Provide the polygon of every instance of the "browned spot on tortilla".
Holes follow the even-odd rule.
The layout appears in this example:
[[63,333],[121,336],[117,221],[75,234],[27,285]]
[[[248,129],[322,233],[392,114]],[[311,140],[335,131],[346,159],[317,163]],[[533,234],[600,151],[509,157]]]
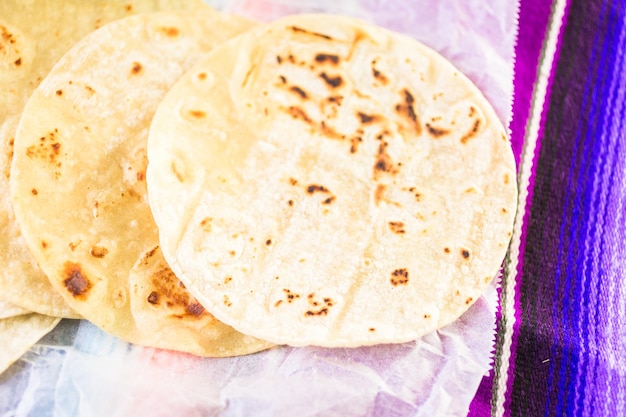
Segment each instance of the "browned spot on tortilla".
[[504,215],[505,214],[509,212],[508,211],[506,208],[502,208],[501,211]]
[[143,72],[143,68],[141,64],[142,63],[137,62],[133,62],[133,64],[131,68],[131,74],[133,75],[137,75]]
[[371,65],[372,73],[373,77],[384,85],[388,84],[389,80],[381,71],[376,68],[376,65],[379,59],[375,59],[371,61]]
[[426,123],[425,125],[429,134],[434,137],[437,138],[446,135],[450,133],[451,132],[447,129],[436,127],[430,124],[431,123]]
[[322,201],[322,205],[323,204],[327,205],[332,203],[336,198],[335,196],[331,196]]
[[84,86],[85,90],[91,94],[94,94],[95,92],[95,91],[91,86],[87,85]]
[[38,190],[34,188],[31,190],[31,194],[33,195],[37,195],[38,194]]
[[274,307],[278,307],[283,301],[284,300],[280,299],[278,300],[274,303]]
[[430,319],[431,317],[431,315],[429,314],[424,314],[424,319]]
[[178,315],[178,318],[197,318],[203,315],[208,314],[196,299],[190,295],[183,284],[166,264],[160,262],[150,275],[150,287],[154,293],[158,294],[158,301],[162,301],[171,311],[172,316]]
[[[10,32],[8,30],[5,26],[1,25],[0,27],[0,31],[1,31],[0,35],[4,43],[13,44],[16,42],[14,35]],[[4,49],[4,45],[0,42],[0,51]]]
[[188,112],[190,116],[191,116],[197,119],[204,118],[206,117],[206,112],[205,112],[201,110],[189,110]]
[[357,115],[361,123],[366,125],[369,124],[374,123],[378,121],[382,118],[380,115],[369,115],[362,112],[357,112]]
[[63,92],[60,88],[58,91],[57,89],[55,93],[57,96],[61,96],[63,93]]
[[320,185],[312,184],[308,186],[306,190],[308,194],[313,194],[317,192],[328,193],[330,192],[327,188],[322,185]]
[[196,302],[192,302],[194,303],[189,303],[186,308],[186,312],[190,315],[198,317],[198,316],[202,315],[205,311],[204,307],[200,304]]
[[223,281],[223,282],[225,285],[231,282],[233,278],[231,277],[233,276],[226,276]]
[[312,123],[311,119],[304,110],[299,107],[295,106],[291,106],[287,108],[288,115],[289,114],[295,119],[299,119],[304,121],[307,123]]
[[200,224],[202,228],[205,232],[211,232],[212,228],[212,224],[213,218],[209,217],[205,217],[200,223]]
[[44,240],[41,241],[41,246],[43,249],[47,249],[49,245],[48,242],[47,242]]
[[143,171],[139,171],[136,173],[136,177],[137,181],[143,181],[145,178],[145,173]]
[[159,27],[158,30],[159,31],[165,35],[169,37],[175,37],[179,35],[180,31],[177,27]]
[[107,255],[109,251],[106,247],[98,246],[93,246],[90,251],[90,255],[96,258],[103,258]]
[[446,247],[443,249],[445,253],[449,253],[451,252],[450,248]]
[[465,301],[465,304],[468,305],[471,303],[472,303],[473,299],[472,297],[468,297]]
[[508,174],[504,174],[503,178],[504,184],[509,184],[510,180],[510,178]]
[[325,316],[327,315],[329,311],[328,308],[325,307],[317,311],[311,310],[306,311],[305,316]]
[[466,249],[462,249],[461,252],[462,257],[465,259],[469,259],[470,255],[470,252]]
[[14,65],[17,66],[21,66],[22,62],[21,56],[19,59],[18,57],[18,59],[14,61]]
[[288,204],[289,206],[293,206],[294,205],[294,201],[290,199],[289,201],[288,199]]
[[277,55],[276,58],[276,60],[278,64],[282,64],[283,60],[281,56]]
[[421,125],[418,117],[416,113],[414,108],[415,100],[413,96],[408,89],[404,88],[401,92],[403,98],[403,102],[396,105],[395,108],[396,112],[401,116],[407,119],[415,134],[420,136],[421,132]]
[[266,245],[268,246],[272,244],[272,239],[267,239],[265,242]]
[[470,106],[468,116],[471,118],[475,114],[476,110],[473,106]]
[[295,33],[300,33],[323,38],[329,40],[333,40],[333,38],[327,35],[320,33],[312,31],[307,30],[297,26],[290,26],[287,28],[291,30]]
[[301,88],[297,86],[294,85],[289,88],[289,92],[290,91],[296,94],[302,98],[302,99],[306,99],[308,98],[308,94]]
[[144,254],[140,260],[140,263],[147,264],[148,260],[155,254],[159,247],[158,245],[157,245],[150,250]]
[[407,269],[405,268],[395,269],[391,274],[391,276],[390,281],[393,286],[406,285],[408,284],[409,280],[409,274]]
[[321,121],[320,124],[320,130],[325,137],[332,139],[344,139],[346,135],[343,135],[338,132],[333,128],[328,126],[325,121]]
[[286,299],[288,303],[291,303],[296,299],[300,298],[300,294],[295,293],[288,289],[283,289],[284,294],[285,292]]
[[297,185],[298,181],[295,178],[291,177],[289,179],[289,183],[293,186]]
[[386,151],[387,143],[384,142],[379,145],[377,158],[373,170],[375,180],[380,175],[378,174],[384,173],[393,175],[397,173],[398,171],[393,161]]
[[56,159],[60,153],[61,144],[58,141],[57,134],[58,136],[58,130],[57,127],[44,136],[40,137],[37,144],[29,146],[26,150],[26,155],[30,158],[37,158],[47,160],[58,168],[62,164]]
[[337,65],[339,62],[339,56],[334,54],[321,53],[317,53],[314,59],[318,63],[328,63],[333,65]]
[[356,137],[352,137],[350,141],[351,142],[350,153],[356,153],[358,150],[359,145],[362,141],[363,140],[362,137],[358,136],[354,136]]
[[83,273],[80,264],[67,261],[64,265],[64,269],[62,274],[65,278],[63,282],[67,290],[71,293],[73,297],[84,300],[92,285],[88,278]]
[[479,130],[480,126],[480,119],[476,119],[472,127],[460,140],[461,144],[465,144],[477,134]]
[[224,305],[228,306],[226,307],[230,307],[232,306],[232,302],[230,301],[228,296],[226,295],[224,295],[223,300]]
[[328,96],[326,100],[331,103],[336,103],[337,105],[341,105],[343,98],[343,96]]
[[376,329],[372,327],[371,327],[367,330],[370,332],[374,332]]
[[474,187],[470,187],[465,190],[464,189],[464,193],[472,194],[477,192],[475,188]]
[[152,291],[147,298],[148,303],[153,304],[158,304],[159,302],[159,297],[157,292],[156,291]]
[[398,234],[402,234],[406,233],[405,226],[403,222],[395,222],[391,221],[393,222],[388,222],[388,226],[390,230],[394,233]]
[[72,252],[73,251],[80,245],[81,241],[76,241],[78,242],[70,242],[69,241],[68,246]]
[[329,75],[325,72],[323,72],[318,75],[326,82],[326,84],[332,88],[335,88],[340,87],[343,81],[340,75],[332,76]]
[[385,195],[386,187],[384,184],[378,184],[374,193],[374,200],[377,207],[380,203],[382,201],[385,199]]

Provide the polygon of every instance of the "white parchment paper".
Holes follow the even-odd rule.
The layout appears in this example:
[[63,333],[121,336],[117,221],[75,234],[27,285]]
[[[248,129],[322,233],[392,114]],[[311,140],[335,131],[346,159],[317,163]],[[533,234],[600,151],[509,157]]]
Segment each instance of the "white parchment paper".
[[[50,416],[151,416],[221,416],[302,416],[465,416],[482,377],[491,368],[497,300],[495,280],[483,296],[460,319],[443,329],[410,343],[349,349],[301,348],[282,347],[244,357],[215,359],[201,358],[181,353],[134,346],[106,334],[86,321],[65,320],[0,377],[0,417],[25,416],[41,417]],[[441,53],[474,81],[492,104],[504,124],[508,125],[512,98],[513,62],[517,2],[508,0],[405,0],[213,0],[207,2],[215,7],[265,21],[291,13],[326,12],[351,15],[412,36]]]

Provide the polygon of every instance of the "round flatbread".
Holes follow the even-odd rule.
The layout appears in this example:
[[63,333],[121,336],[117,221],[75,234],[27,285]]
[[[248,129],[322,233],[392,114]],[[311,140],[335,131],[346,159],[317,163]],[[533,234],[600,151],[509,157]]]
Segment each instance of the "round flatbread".
[[[191,341],[192,333],[161,331],[158,336],[148,335],[141,329],[150,319],[142,316],[139,322],[134,314],[132,297],[139,293],[131,291],[129,281],[132,268],[158,245],[158,232],[151,216],[146,193],[145,177],[148,128],[155,109],[169,87],[194,63],[216,45],[252,26],[249,20],[216,12],[207,7],[193,12],[142,14],[110,23],[77,43],[57,64],[32,95],[25,108],[17,131],[11,177],[13,203],[24,237],[42,269],[74,310],[103,329],[123,339],[136,343],[210,355],[222,341],[218,339],[207,345],[207,334],[198,334]],[[199,320],[207,325],[203,311],[188,297],[180,297],[168,315],[161,308],[152,318],[151,330],[189,326],[196,329]],[[266,348],[269,343],[258,340],[246,345],[249,352]],[[186,313],[180,316],[180,304]]]
[[476,300],[498,272],[510,239],[516,203],[515,165],[510,144],[500,121],[480,91],[447,60],[413,39],[348,17],[304,15],[288,17],[251,31],[213,50],[208,58],[185,75],[166,95],[153,119],[148,146],[148,185],[151,207],[159,228],[163,253],[175,273],[210,312],[239,331],[278,343],[294,345],[351,346],[409,341],[454,321]]
[[22,110],[29,96],[61,56],[80,39],[100,26],[113,20],[140,12],[173,9],[194,9],[200,7],[200,0],[182,2],[175,0],[67,0],[60,2],[41,0],[28,1],[4,0],[0,3],[0,101],[0,195],[0,285],[2,289],[1,299],[43,314],[62,317],[79,317],[52,288],[46,276],[41,272],[29,251],[16,222],[10,200],[9,179],[15,133]]

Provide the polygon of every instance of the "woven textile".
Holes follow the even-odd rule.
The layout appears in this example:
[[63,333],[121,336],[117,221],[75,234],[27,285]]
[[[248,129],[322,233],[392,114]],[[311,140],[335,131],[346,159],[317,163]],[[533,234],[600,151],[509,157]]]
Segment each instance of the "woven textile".
[[519,30],[516,53],[513,117],[510,127],[513,146],[518,163],[520,194],[515,231],[507,259],[501,287],[494,369],[483,381],[470,409],[469,416],[626,416],[626,131],[624,121],[626,114],[626,2],[622,0],[559,1],[521,0],[519,11]]

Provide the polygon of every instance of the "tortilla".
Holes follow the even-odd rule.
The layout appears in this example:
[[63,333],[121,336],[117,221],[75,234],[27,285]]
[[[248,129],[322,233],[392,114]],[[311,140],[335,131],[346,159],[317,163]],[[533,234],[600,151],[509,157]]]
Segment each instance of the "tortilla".
[[0,319],[0,338],[2,345],[0,351],[0,373],[4,372],[8,368],[45,335],[51,331],[62,319],[33,313],[13,317]]
[[[145,186],[146,149],[149,124],[159,102],[170,86],[195,62],[214,46],[251,26],[248,20],[216,12],[208,7],[191,12],[145,14],[118,20],[105,26],[78,42],[56,65],[35,91],[26,105],[17,131],[11,175],[11,188],[16,217],[21,225],[23,235],[43,271],[47,274],[54,288],[63,295],[70,306],[82,316],[108,332],[130,342],[210,355],[212,347],[201,352],[189,337],[181,338],[179,332],[159,332],[160,338],[146,337],[133,314],[129,273],[146,252],[158,246],[158,232],[149,209]],[[197,327],[201,309],[182,300],[188,314],[180,316],[178,305],[173,305],[171,314],[163,314],[160,309],[152,318],[155,322],[150,328]],[[258,340],[247,345],[250,350],[259,350],[270,345]],[[205,340],[207,335],[198,333],[197,340]],[[151,319],[141,316],[142,326]]]
[[162,252],[175,273],[206,308],[220,320],[242,332],[277,343],[293,345],[350,346],[407,342],[452,322],[468,309],[497,274],[510,239],[516,204],[515,162],[505,130],[481,92],[446,59],[413,39],[351,18],[326,15],[291,16],[252,30],[220,46],[182,78],[164,98],[153,119],[148,145],[148,187],[151,207],[160,232]]
[[15,131],[23,108],[31,93],[56,62],[73,44],[96,28],[112,20],[140,12],[171,9],[196,9],[201,3],[197,0],[182,2],[167,0],[66,0],[59,2],[40,0],[31,1],[3,0],[0,4],[0,90],[4,93],[0,97],[0,177],[0,259],[0,286],[3,290],[0,298],[39,313],[62,317],[79,317],[50,286],[47,278],[37,266],[24,241],[14,217],[9,195],[9,177]]
[[23,308],[10,303],[6,302],[0,300],[0,319],[3,319],[16,316],[26,314],[31,312]]

